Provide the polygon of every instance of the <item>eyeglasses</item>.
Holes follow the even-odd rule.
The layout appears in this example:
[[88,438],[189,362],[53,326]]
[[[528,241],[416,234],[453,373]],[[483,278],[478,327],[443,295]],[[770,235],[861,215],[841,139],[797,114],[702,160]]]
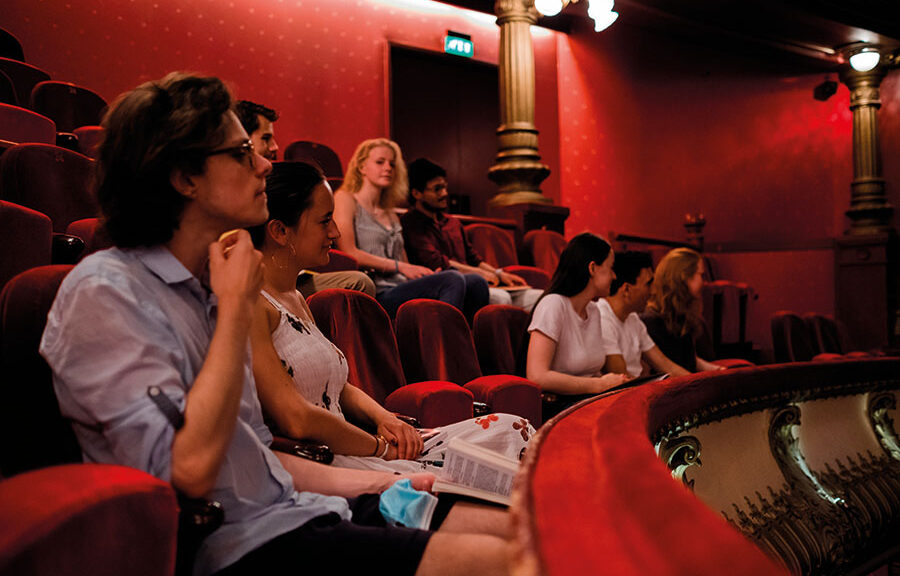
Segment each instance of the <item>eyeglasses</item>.
[[249,159],[249,165],[251,169],[255,168],[255,162],[254,158],[256,153],[253,143],[249,139],[244,141],[239,145],[231,147],[214,150],[206,152],[206,157],[223,154],[231,154],[238,162],[243,163],[245,157]]

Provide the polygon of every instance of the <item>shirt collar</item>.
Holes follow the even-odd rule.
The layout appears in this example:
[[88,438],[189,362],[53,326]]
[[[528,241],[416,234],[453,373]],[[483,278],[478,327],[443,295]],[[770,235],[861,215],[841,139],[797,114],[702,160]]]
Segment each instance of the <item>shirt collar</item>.
[[195,277],[164,245],[160,245],[152,247],[134,249],[135,257],[140,260],[144,266],[167,284],[175,284],[187,281]]

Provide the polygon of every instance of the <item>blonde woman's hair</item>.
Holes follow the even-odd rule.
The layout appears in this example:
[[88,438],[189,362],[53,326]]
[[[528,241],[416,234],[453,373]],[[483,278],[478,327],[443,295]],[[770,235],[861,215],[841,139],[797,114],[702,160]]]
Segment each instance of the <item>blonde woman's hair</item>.
[[392,185],[382,191],[379,204],[382,208],[389,209],[406,201],[408,190],[408,182],[407,171],[400,148],[395,142],[386,138],[377,138],[363,141],[356,149],[349,162],[341,188],[353,194],[357,193],[362,187],[363,179],[360,168],[365,162],[373,149],[379,147],[389,147],[393,152],[395,157],[394,162],[394,176]]
[[697,271],[702,258],[698,252],[688,248],[676,248],[667,253],[657,266],[647,307],[657,312],[664,320],[667,330],[674,335],[683,336],[687,334],[697,336],[702,328],[702,319],[700,309],[700,301],[690,293],[687,282]]

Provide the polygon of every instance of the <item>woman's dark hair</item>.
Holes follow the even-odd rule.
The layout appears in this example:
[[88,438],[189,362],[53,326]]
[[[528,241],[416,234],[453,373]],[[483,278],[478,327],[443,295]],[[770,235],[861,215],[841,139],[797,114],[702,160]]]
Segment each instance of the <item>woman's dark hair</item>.
[[[289,227],[295,226],[303,213],[311,206],[314,188],[324,181],[325,177],[319,168],[308,163],[298,162],[275,162],[271,171],[266,179],[266,191],[269,216],[268,221],[277,220]],[[248,229],[254,244],[258,248],[262,248],[266,236],[265,225],[260,225]]]
[[179,224],[186,200],[171,184],[170,177],[176,168],[187,175],[203,174],[207,152],[222,145],[226,137],[226,115],[231,108],[232,100],[229,90],[218,78],[179,73],[172,73],[160,80],[146,83],[119,97],[103,119],[104,136],[98,150],[97,175],[97,191],[105,228],[114,244],[121,247],[152,246],[170,241]]
[[599,265],[605,261],[612,251],[610,244],[602,238],[590,233],[582,233],[572,238],[561,253],[557,267],[551,279],[550,285],[545,294],[559,294],[569,297],[576,295],[586,287],[590,279],[589,263],[594,262]]

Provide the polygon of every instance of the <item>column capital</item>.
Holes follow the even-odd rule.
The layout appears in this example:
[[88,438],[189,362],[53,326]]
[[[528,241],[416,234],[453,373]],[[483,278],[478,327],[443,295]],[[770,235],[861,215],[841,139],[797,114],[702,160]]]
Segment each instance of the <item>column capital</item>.
[[497,16],[497,24],[502,25],[508,22],[525,22],[529,24],[536,24],[540,15],[534,6],[534,0],[496,0],[494,7],[494,11]]
[[849,88],[851,95],[851,101],[850,106],[851,110],[861,106],[871,105],[877,107],[881,106],[879,88],[882,81],[888,73],[888,68],[884,66],[878,66],[870,71],[862,72],[857,71],[846,64],[839,72],[840,80]]

